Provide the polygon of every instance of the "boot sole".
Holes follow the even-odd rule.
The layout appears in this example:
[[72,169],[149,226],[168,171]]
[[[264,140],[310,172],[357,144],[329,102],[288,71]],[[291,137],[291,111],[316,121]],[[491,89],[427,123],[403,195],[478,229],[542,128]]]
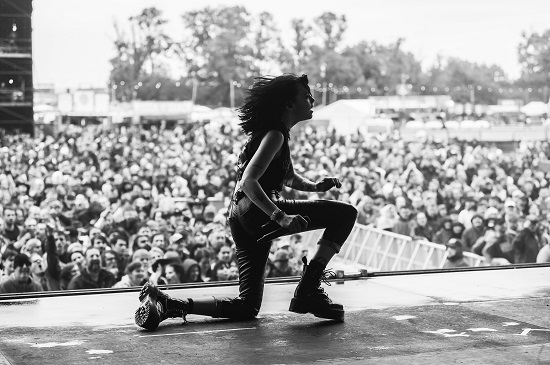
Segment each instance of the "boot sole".
[[312,310],[310,307],[309,301],[302,300],[297,298],[293,298],[290,304],[289,311],[302,314],[310,313],[319,318],[328,319],[343,322],[344,320],[345,313],[343,309],[335,309],[337,308],[322,310]]
[[154,293],[150,293],[149,295],[144,298],[135,313],[135,323],[139,326],[148,330],[153,330],[157,328],[160,323],[160,316],[156,307],[156,296]]

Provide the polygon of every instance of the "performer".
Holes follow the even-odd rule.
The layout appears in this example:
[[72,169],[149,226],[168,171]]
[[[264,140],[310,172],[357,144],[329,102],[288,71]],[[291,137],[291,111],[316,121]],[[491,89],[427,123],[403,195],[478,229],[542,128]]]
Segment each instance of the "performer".
[[136,324],[152,331],[166,318],[184,317],[188,314],[205,315],[218,318],[249,319],[257,317],[262,301],[265,277],[265,269],[272,242],[258,243],[258,239],[263,235],[266,222],[275,221],[278,227],[284,227],[287,235],[307,230],[326,228],[319,242],[317,251],[310,263],[304,258],[304,272],[290,304],[290,311],[301,313],[311,313],[318,317],[342,321],[344,317],[343,305],[332,302],[321,286],[321,280],[325,279],[325,267],[333,256],[338,253],[353,227],[357,216],[357,210],[351,205],[342,202],[326,200],[283,200],[279,194],[284,185],[297,190],[313,192],[324,192],[334,187],[341,187],[340,181],[334,177],[326,177],[317,182],[313,182],[297,174],[293,168],[289,149],[290,129],[298,123],[312,118],[313,99],[306,75],[285,74],[277,77],[257,77],[239,111],[240,125],[244,133],[250,136],[239,157],[237,182],[230,206],[228,222],[235,242],[239,273],[239,296],[235,298],[220,298],[216,297],[177,299],[170,297],[151,284],[144,284],[139,297],[141,303],[135,314]]

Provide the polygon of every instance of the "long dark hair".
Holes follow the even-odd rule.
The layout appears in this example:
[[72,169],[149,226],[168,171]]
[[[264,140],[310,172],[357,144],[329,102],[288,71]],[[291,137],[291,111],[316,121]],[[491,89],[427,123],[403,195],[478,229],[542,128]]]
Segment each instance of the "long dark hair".
[[288,101],[294,100],[298,91],[297,85],[302,85],[310,91],[307,75],[298,76],[294,74],[285,74],[276,77],[272,76],[264,76],[256,77],[254,83],[249,90],[246,98],[242,106],[238,108],[239,116],[241,121],[239,124],[245,134],[249,135],[258,131],[281,128],[281,118]]

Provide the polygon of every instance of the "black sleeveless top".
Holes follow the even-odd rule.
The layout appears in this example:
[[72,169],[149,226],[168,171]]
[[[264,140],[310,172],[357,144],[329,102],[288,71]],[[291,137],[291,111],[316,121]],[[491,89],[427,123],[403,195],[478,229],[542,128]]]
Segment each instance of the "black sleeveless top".
[[[290,155],[290,151],[288,142],[289,138],[289,134],[287,130],[278,130],[284,135],[284,141],[282,146],[280,155],[272,160],[265,172],[259,179],[259,183],[263,190],[267,193],[274,191],[278,192],[282,191],[284,179],[290,169],[291,162]],[[245,169],[247,165],[260,145],[262,139],[268,131],[254,132],[245,145],[238,159],[237,166],[237,177],[236,186],[238,186]],[[239,188],[236,192],[236,195],[243,191]]]

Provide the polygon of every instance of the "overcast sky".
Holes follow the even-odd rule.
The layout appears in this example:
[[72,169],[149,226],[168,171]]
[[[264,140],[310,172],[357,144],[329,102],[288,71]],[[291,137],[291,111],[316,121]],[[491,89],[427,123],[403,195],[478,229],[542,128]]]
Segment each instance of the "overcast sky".
[[498,64],[513,78],[519,76],[519,66],[517,60],[517,49],[522,31],[541,32],[549,28],[550,0],[544,0],[309,0],[279,0],[275,1],[253,0],[196,0],[34,0],[33,25],[34,84],[53,83],[59,88],[104,87],[108,80],[110,68],[109,60],[114,54],[114,21],[124,24],[130,16],[137,14],[146,7],[157,6],[169,20],[171,36],[178,40],[182,27],[180,17],[184,12],[209,6],[228,5],[244,5],[251,14],[267,11],[273,14],[283,36],[288,35],[291,18],[302,18],[310,20],[326,11],[347,15],[348,27],[344,40],[346,44],[355,44],[362,40],[376,41],[385,44],[393,42],[400,37],[405,39],[404,48],[412,52],[427,65],[431,64],[437,55],[455,56],[475,62],[489,64]]

